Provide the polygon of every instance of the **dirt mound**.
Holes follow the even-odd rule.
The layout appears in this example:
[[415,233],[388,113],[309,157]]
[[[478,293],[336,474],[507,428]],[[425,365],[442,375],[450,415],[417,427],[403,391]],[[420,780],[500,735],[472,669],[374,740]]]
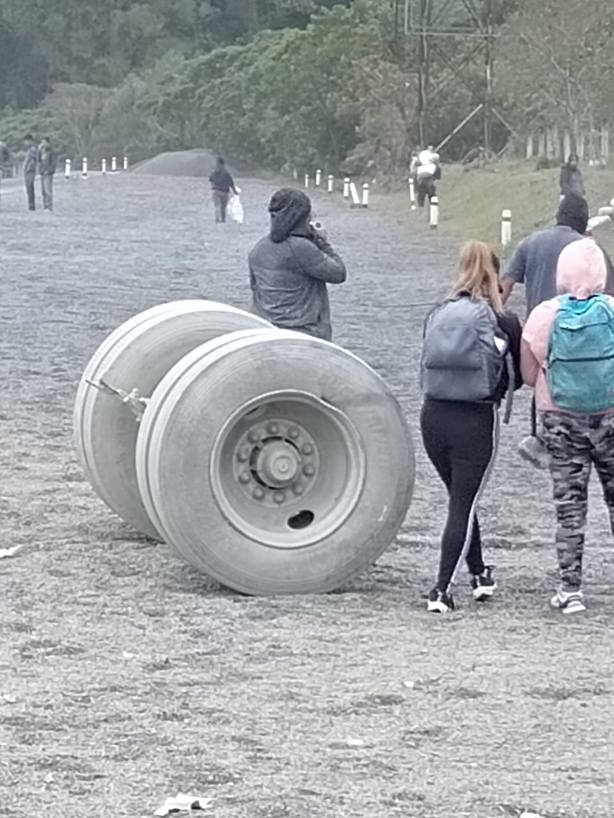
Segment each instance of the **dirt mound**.
[[208,177],[215,165],[217,156],[211,152],[203,149],[162,153],[133,167],[133,173],[164,176],[187,177]]

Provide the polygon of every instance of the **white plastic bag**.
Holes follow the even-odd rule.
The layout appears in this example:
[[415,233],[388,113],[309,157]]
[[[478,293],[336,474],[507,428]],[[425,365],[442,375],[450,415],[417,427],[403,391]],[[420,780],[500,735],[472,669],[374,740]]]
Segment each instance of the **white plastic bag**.
[[233,195],[230,200],[228,208],[228,213],[231,219],[235,221],[240,224],[243,224],[244,220],[244,212],[242,204],[238,195]]

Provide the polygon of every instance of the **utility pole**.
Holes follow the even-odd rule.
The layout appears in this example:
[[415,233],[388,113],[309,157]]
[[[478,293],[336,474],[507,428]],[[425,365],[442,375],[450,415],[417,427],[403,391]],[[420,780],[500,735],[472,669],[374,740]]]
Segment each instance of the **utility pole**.
[[494,69],[494,0],[486,0],[484,26],[485,38],[485,77],[484,118],[484,149],[486,158],[490,155],[492,147],[492,121]]
[[[446,141],[461,130],[481,112],[483,120],[483,147],[487,155],[492,152],[492,122],[494,116],[507,126],[500,114],[494,108],[494,77],[497,33],[495,27],[496,11],[498,0],[404,0],[404,22],[405,34],[416,41],[418,91],[417,96],[416,116],[419,141],[424,145],[427,140],[430,110],[433,98],[448,85],[457,84],[473,87],[473,76],[464,77],[465,70],[482,55],[484,70],[484,90],[481,102],[471,113],[465,116]],[[436,88],[432,82],[432,66],[435,59],[442,68],[438,74]]]

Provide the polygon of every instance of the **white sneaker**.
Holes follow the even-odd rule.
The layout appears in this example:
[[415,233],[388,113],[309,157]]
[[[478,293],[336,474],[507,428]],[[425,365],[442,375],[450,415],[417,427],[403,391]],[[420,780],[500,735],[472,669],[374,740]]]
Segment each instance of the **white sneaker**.
[[584,612],[586,609],[583,599],[583,595],[581,590],[573,591],[565,591],[560,588],[551,599],[550,603],[552,607],[559,610],[564,614],[570,614]]
[[529,462],[538,469],[547,469],[549,466],[550,459],[546,448],[544,444],[538,437],[532,436],[528,436],[521,441],[517,448],[521,457]]

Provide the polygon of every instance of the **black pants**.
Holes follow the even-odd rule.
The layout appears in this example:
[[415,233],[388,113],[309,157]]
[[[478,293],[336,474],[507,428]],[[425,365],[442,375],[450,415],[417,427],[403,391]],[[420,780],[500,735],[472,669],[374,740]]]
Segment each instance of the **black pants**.
[[489,477],[497,452],[499,432],[498,408],[491,404],[462,403],[427,399],[422,407],[421,420],[422,435],[427,454],[445,485],[449,496],[447,520],[442,538],[440,563],[437,588],[449,594],[461,564],[465,559],[471,574],[481,574],[484,570],[480,530],[476,512],[476,508]]
[[213,204],[214,202],[215,221],[218,223],[226,223],[226,216],[230,195],[229,193],[220,191],[214,190],[212,194]]
[[430,204],[431,199],[436,195],[436,187],[434,181],[430,178],[421,180],[417,182],[417,191],[418,207],[423,208],[425,205],[427,196]]
[[35,210],[35,183],[36,173],[25,173],[25,184],[28,202],[28,206],[31,211]]

